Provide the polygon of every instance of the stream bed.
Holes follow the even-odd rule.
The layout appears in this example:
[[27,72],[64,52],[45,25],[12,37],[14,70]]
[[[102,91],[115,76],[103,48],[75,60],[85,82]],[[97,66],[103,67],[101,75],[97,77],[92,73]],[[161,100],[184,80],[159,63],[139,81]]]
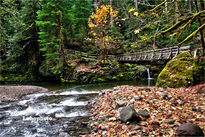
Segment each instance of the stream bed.
[[[88,121],[91,114],[90,109],[89,103],[98,95],[101,90],[114,87],[114,86],[126,84],[131,85],[140,85],[135,82],[122,83],[102,84],[85,85],[75,86],[64,86],[59,89],[52,84],[51,89],[56,91],[44,93],[37,93],[24,96],[18,101],[4,103],[0,103],[0,137],[56,137],[77,136],[82,135],[89,134],[90,131],[86,124]],[[142,83],[140,86],[147,85]]]

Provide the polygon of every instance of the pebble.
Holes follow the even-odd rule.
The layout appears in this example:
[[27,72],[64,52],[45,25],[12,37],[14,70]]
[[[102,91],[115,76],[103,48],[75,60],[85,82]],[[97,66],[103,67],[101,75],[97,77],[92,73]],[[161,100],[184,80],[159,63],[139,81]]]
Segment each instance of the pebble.
[[69,136],[68,133],[64,132],[61,132],[59,135],[59,137],[68,137]]
[[104,126],[99,127],[102,129],[100,130],[106,130],[106,127]]
[[126,102],[124,101],[119,101],[118,103],[117,101],[116,108],[117,109],[126,105]]
[[168,93],[166,92],[162,94],[162,98],[165,100],[168,100]]
[[113,117],[109,118],[109,121],[116,121],[117,120],[116,117]]
[[132,99],[131,98],[130,103],[134,103],[135,101],[136,100]]
[[120,120],[120,113],[117,113],[115,116],[116,120]]
[[136,96],[135,99],[136,101],[140,101],[142,98],[140,96]]
[[180,126],[182,124],[178,122],[174,122],[175,125]]
[[153,125],[160,126],[159,122],[155,121],[152,121],[151,125]]
[[174,124],[175,122],[175,120],[171,119],[167,119],[166,122],[168,124]]
[[142,91],[151,91],[151,89],[149,88],[140,88],[137,90]]
[[192,107],[192,111],[200,112],[201,111],[200,108]]
[[134,129],[135,130],[140,130],[141,128],[141,126],[137,125],[136,125]]
[[147,112],[149,111],[143,110],[139,110],[138,113],[139,115],[145,118],[149,118],[150,116],[151,115]]

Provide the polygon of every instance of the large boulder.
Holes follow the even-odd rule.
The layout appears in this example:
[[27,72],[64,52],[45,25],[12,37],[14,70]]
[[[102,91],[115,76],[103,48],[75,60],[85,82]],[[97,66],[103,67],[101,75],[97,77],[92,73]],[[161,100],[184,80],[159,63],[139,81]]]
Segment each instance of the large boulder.
[[183,124],[178,127],[177,131],[177,135],[180,136],[187,136],[185,137],[190,136],[197,136],[198,137],[199,136],[204,137],[204,134],[202,130],[198,125],[190,123],[185,123],[187,124]]
[[124,107],[120,112],[120,119],[121,121],[126,123],[127,122],[135,122],[133,121],[139,122],[141,119],[137,113],[136,112],[134,108],[134,106],[127,106],[129,107]]
[[0,86],[0,102],[5,101],[12,101],[18,99],[24,95],[25,95],[37,92],[48,92],[48,89],[42,87],[36,86]]
[[189,52],[182,52],[167,63],[167,64],[164,68],[159,75],[157,79],[156,86],[161,87],[170,87],[174,88],[183,87],[187,87],[194,84],[194,76],[197,72],[198,66],[197,68],[196,62],[193,57]]

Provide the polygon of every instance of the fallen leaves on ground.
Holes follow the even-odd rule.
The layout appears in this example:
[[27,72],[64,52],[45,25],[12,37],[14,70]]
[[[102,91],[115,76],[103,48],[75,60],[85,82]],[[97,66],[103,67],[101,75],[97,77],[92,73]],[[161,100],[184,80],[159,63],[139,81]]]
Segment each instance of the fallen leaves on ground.
[[[165,89],[154,87],[144,88],[140,87],[128,86],[119,86],[105,91],[98,97],[93,105],[93,112],[92,119],[89,125],[92,129],[92,133],[88,136],[152,136],[168,136],[168,137],[176,135],[176,130],[180,124],[191,122],[200,126],[204,132],[205,128],[205,92],[198,92],[199,88],[205,86],[205,84],[201,84],[194,87],[186,88],[180,88],[176,89],[170,88]],[[120,101],[125,101],[127,106],[134,104],[136,112],[141,109],[144,109],[148,111],[151,117],[146,119],[147,118],[142,118],[142,121],[139,123],[123,123],[116,118],[122,108],[117,109],[116,104]],[[152,121],[157,121],[161,126],[152,125]],[[137,125],[141,127],[140,128],[136,128]],[[141,99],[135,100],[140,97]]]

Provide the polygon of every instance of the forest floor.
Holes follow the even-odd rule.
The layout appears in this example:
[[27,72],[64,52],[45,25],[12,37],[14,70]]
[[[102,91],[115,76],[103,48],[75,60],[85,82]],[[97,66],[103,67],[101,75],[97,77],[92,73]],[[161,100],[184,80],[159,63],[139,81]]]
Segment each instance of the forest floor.
[[48,89],[36,86],[0,86],[0,103],[3,102],[9,101],[13,101],[18,99],[25,95],[34,93],[39,92],[47,92],[48,90]]
[[[93,103],[92,110],[92,116],[89,125],[92,130],[90,136],[170,136],[176,136],[176,131],[179,125],[185,123],[193,123],[199,125],[205,132],[205,84],[201,84],[192,87],[186,88],[176,88],[178,89],[170,88],[165,89],[154,87],[145,87],[123,86],[118,86],[112,89],[102,91]],[[150,117],[145,118],[141,117],[141,121],[139,123],[133,122],[122,123],[119,119],[120,110],[124,107],[119,107],[119,103],[122,106],[129,106],[133,104],[137,114],[139,110],[145,110],[149,113]]]

